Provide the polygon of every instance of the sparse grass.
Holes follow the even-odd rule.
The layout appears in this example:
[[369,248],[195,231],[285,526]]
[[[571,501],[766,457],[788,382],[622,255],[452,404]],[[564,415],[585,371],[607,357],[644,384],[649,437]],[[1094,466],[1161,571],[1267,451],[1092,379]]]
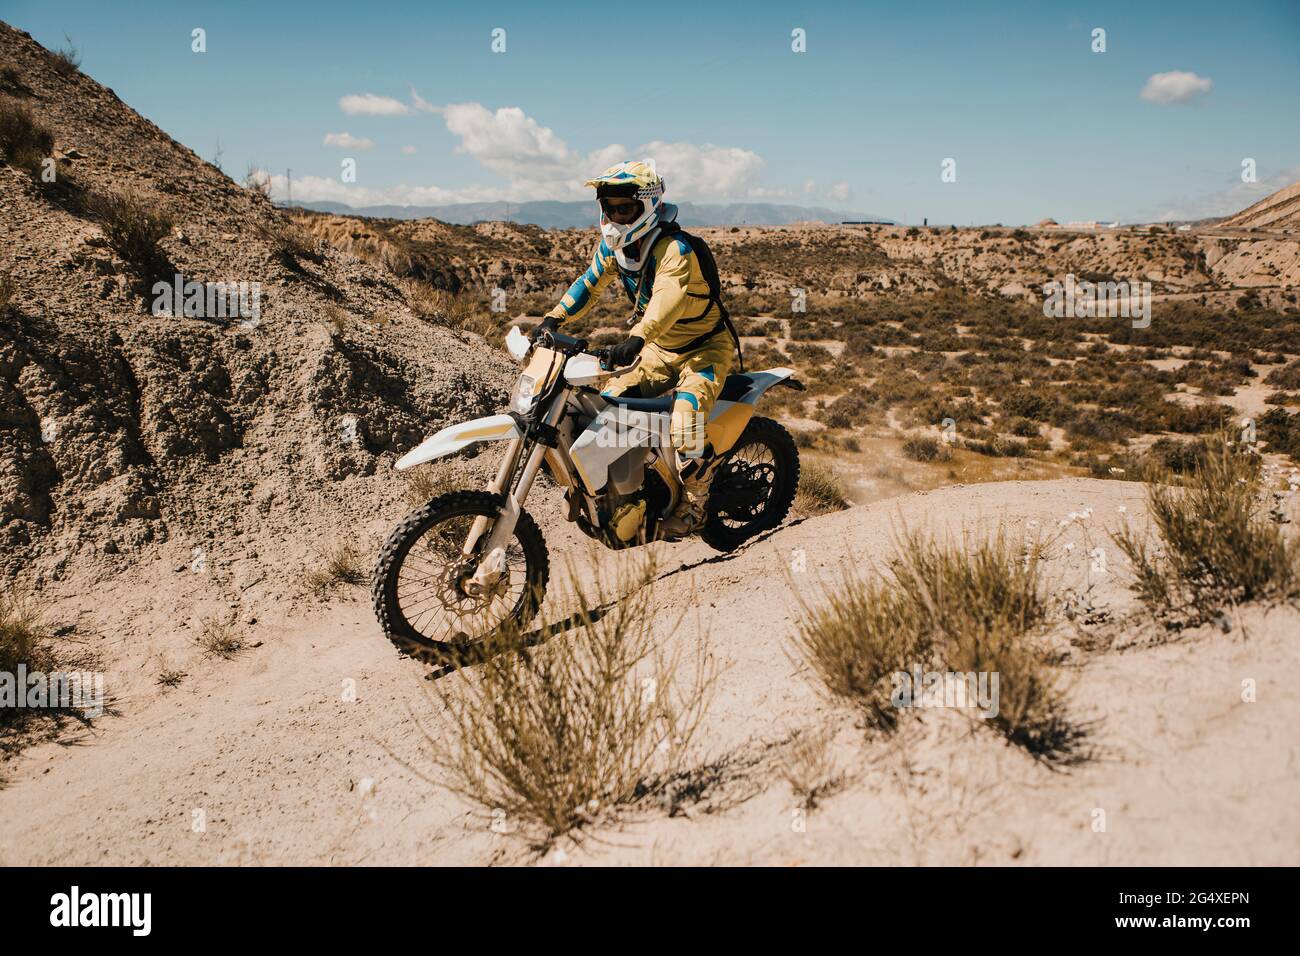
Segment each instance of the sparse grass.
[[664,613],[653,592],[654,566],[648,563],[624,572],[612,587],[598,576],[586,593],[574,570],[569,571],[567,604],[574,610],[568,620],[542,627],[534,646],[523,648],[523,634],[506,634],[484,662],[437,683],[444,707],[445,729],[429,737],[439,774],[435,782],[501,818],[509,830],[544,846],[563,834],[573,835],[612,809],[657,796],[682,768],[711,697],[715,671],[706,642],[692,642],[688,650],[667,654],[653,639],[654,626]]
[[842,699],[861,711],[870,727],[887,730],[896,726],[901,712],[891,702],[893,674],[908,671],[915,662],[930,657],[930,636],[922,631],[914,603],[899,588],[878,579],[864,579],[845,566],[838,585],[825,587],[816,606],[803,608],[794,643],[832,696]]
[[0,89],[12,92],[19,92],[23,90],[23,85],[20,73],[11,63],[0,64]]
[[88,192],[85,201],[87,211],[97,219],[110,245],[118,255],[138,272],[144,291],[148,291],[155,281],[170,281],[174,270],[159,242],[171,233],[174,224],[171,213],[158,204],[129,191],[116,192]]
[[455,292],[433,286],[427,282],[412,280],[406,284],[408,302],[415,313],[423,319],[455,330],[474,332],[486,336],[497,327],[498,323],[493,322],[484,302],[465,291]]
[[801,465],[798,485],[794,507],[805,515],[818,515],[850,508],[845,482],[834,468],[814,460],[804,460]]
[[1300,595],[1300,546],[1271,516],[1259,456],[1220,437],[1206,444],[1203,457],[1190,459],[1181,479],[1167,468],[1148,474],[1147,505],[1158,543],[1153,548],[1150,529],[1141,533],[1126,525],[1111,536],[1132,564],[1134,591],[1172,627],[1201,623],[1219,614],[1225,606],[1255,600],[1284,600]]
[[838,764],[833,753],[834,731],[827,728],[808,728],[797,731],[778,758],[778,772],[789,785],[793,794],[806,809],[814,809],[820,800],[840,790],[846,784],[847,776]]
[[461,486],[451,465],[445,462],[433,462],[416,468],[408,473],[405,499],[408,506],[412,508],[420,507],[438,496],[457,489]]
[[335,303],[327,303],[322,310],[322,316],[329,325],[334,335],[341,335],[345,332],[347,324],[347,312]]
[[846,700],[863,712],[870,727],[892,730],[903,711],[893,701],[895,676],[918,666],[923,670],[998,675],[998,710],[986,723],[1037,758],[1056,764],[1081,760],[1085,728],[1068,719],[1061,682],[1034,639],[1046,620],[1048,606],[1040,579],[1039,548],[1019,549],[1001,531],[975,541],[967,534],[960,543],[939,540],[918,531],[906,532],[899,538],[888,576],[865,579],[846,568],[838,586],[824,588],[818,607],[806,608],[797,626],[796,644],[832,696]]
[[[0,673],[15,674],[20,663],[29,672],[50,672],[58,667],[47,631],[38,612],[32,603],[19,600],[13,596],[0,595]],[[14,709],[0,707],[0,727],[15,724],[32,711],[23,708]]]
[[79,50],[75,47],[71,38],[65,34],[66,46],[56,51],[49,51],[51,64],[57,73],[63,76],[68,76],[78,72],[81,60]]
[[231,659],[245,647],[244,638],[235,618],[233,615],[224,617],[216,616],[205,618],[202,622],[200,635],[195,642],[209,656]]
[[309,235],[285,214],[276,212],[266,219],[257,223],[254,227],[254,233],[269,245],[272,255],[287,268],[300,271],[302,260],[315,262],[321,259]]
[[156,683],[159,685],[173,688],[177,686],[188,676],[187,673],[173,669],[165,669],[157,676]]
[[303,584],[315,597],[324,598],[333,589],[340,586],[355,587],[363,585],[366,580],[365,562],[360,550],[351,542],[341,541],[329,546],[320,556],[320,565],[306,570],[303,575]]
[[932,435],[920,434],[913,434],[904,440],[902,450],[905,456],[913,460],[920,462],[947,461],[951,459],[952,453],[949,444]]
[[39,178],[42,160],[51,155],[54,141],[52,133],[38,122],[28,108],[8,96],[0,98],[0,146],[10,164],[25,171],[34,178]]

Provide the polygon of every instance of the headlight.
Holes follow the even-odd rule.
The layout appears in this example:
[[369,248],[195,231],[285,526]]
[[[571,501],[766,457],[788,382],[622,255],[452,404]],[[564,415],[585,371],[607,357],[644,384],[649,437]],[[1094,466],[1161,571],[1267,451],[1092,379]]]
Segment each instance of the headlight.
[[533,376],[521,375],[515,386],[510,405],[511,409],[520,413],[527,413],[538,400],[538,382]]

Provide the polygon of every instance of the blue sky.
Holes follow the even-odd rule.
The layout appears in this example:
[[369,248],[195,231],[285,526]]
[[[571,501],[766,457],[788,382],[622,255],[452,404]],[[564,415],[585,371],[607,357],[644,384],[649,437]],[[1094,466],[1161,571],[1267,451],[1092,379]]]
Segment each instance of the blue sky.
[[[1191,218],[1233,211],[1300,176],[1300,2],[1029,2],[616,4],[407,2],[219,3],[0,0],[0,16],[52,48],[71,40],[82,52],[82,68],[175,138],[221,166],[239,180],[251,166],[269,171],[280,194],[291,168],[295,198],[411,203],[584,197],[580,179],[618,159],[653,156],[673,198],[706,201],[758,200],[827,206],[918,222],[1019,223],[1039,220]],[[1255,159],[1258,183],[1240,181],[1244,158]],[[191,51],[194,28],[206,30],[206,53]],[[341,182],[343,159],[356,162],[356,183]],[[941,163],[955,159],[956,182],[941,182]],[[795,28],[806,30],[806,53],[791,51]],[[1105,29],[1106,52],[1093,53],[1091,33]],[[505,53],[492,52],[492,30],[504,29]]]

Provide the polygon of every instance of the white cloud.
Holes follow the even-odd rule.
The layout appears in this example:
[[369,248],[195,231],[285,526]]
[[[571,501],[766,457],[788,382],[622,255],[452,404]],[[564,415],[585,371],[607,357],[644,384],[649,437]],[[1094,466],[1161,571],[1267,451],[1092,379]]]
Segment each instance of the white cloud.
[[828,191],[828,195],[832,200],[841,201],[846,201],[852,196],[851,188],[847,182],[840,182],[832,185]]
[[[509,187],[470,187],[463,189],[447,189],[436,186],[413,186],[405,184],[379,189],[353,184],[345,184],[333,177],[295,176],[292,181],[292,196],[295,201],[336,201],[356,207],[372,205],[430,205],[465,202],[516,201],[517,197]],[[250,174],[256,181],[269,180],[273,198],[279,202],[288,196],[286,176],[282,175],[270,175],[263,169]]]
[[437,114],[442,112],[441,108],[424,100],[412,86],[410,89],[413,106],[417,111]]
[[339,106],[342,111],[350,115],[403,115],[411,112],[410,108],[396,99],[367,93],[345,95],[339,99]]
[[417,148],[412,145],[406,145],[400,148],[403,155],[413,155],[417,152]]
[[711,144],[672,143],[653,141],[641,147],[639,156],[655,158],[657,170],[667,183],[671,196],[682,198],[713,197],[742,198],[755,195],[758,188],[754,181],[764,162],[755,152],[735,147],[722,147]]
[[[592,192],[581,184],[593,175],[621,161],[632,158],[652,160],[667,182],[669,199],[698,199],[791,198],[790,190],[763,187],[756,182],[765,162],[758,154],[744,148],[654,140],[632,151],[617,142],[582,154],[570,148],[560,136],[516,107],[488,108],[477,102],[441,105],[429,104],[411,87],[412,108],[396,100],[371,94],[347,95],[338,101],[345,113],[371,115],[401,115],[415,111],[441,115],[448,131],[458,140],[456,149],[507,180],[503,186],[474,186],[457,190],[403,185],[377,190],[341,183],[333,179],[306,177],[293,183],[295,199],[330,200],[359,204],[551,199],[589,199]],[[370,148],[374,143],[342,133],[327,135],[325,144],[361,149]],[[409,155],[417,152],[413,146],[404,146],[402,152]]]
[[373,148],[374,144],[370,139],[355,137],[345,131],[340,133],[327,133],[323,140],[323,145],[334,146],[346,149],[367,150]]
[[1208,93],[1212,85],[1211,79],[1200,76],[1192,72],[1178,71],[1171,71],[1150,76],[1140,94],[1140,99],[1161,105],[1185,103]]
[[448,131],[460,139],[457,151],[467,154],[490,169],[515,180],[537,180],[563,175],[574,167],[578,158],[551,129],[542,126],[517,107],[505,107],[492,111],[478,103],[449,104],[442,109]]

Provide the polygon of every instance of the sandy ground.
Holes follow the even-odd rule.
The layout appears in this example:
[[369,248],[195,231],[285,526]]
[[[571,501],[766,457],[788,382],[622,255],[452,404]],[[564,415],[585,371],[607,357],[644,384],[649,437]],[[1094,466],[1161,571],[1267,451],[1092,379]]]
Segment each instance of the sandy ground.
[[[0,797],[0,864],[481,864],[485,863],[772,864],[1294,864],[1300,861],[1297,743],[1300,738],[1300,614],[1288,609],[1247,612],[1227,635],[1211,627],[1160,645],[1134,623],[1117,553],[1102,529],[1142,514],[1142,486],[1132,483],[1065,479],[949,487],[792,523],[726,557],[701,544],[659,545],[664,601],[694,592],[696,613],[664,641],[694,642],[705,629],[723,672],[704,729],[699,762],[718,766],[717,781],[698,804],[671,818],[652,805],[610,819],[581,847],[563,844],[540,857],[511,835],[491,832],[487,817],[405,767],[433,775],[423,731],[433,707],[425,667],[398,657],[381,635],[363,598],[262,608],[248,635],[257,645],[230,661],[199,658],[170,620],[186,601],[175,593],[188,578],[169,569],[151,596],[123,583],[61,610],[103,623],[116,713],[7,762]],[[1095,759],[1068,772],[1052,771],[957,712],[928,710],[890,739],[869,738],[849,712],[822,699],[789,643],[799,596],[809,598],[847,555],[863,566],[886,556],[901,525],[989,527],[1002,520],[1018,534],[1049,537],[1053,592],[1087,598],[1112,649],[1071,653],[1065,665],[1078,718],[1094,721]],[[834,733],[833,753],[849,782],[812,808],[801,807],[776,769],[792,732],[810,727]],[[547,525],[552,554],[589,555],[573,529]],[[189,673],[174,690],[154,685],[164,661]],[[1097,547],[1108,554],[1108,572],[1096,571]],[[1242,702],[1246,680],[1255,682],[1256,701]],[[346,681],[356,681],[356,701],[343,700]]]

